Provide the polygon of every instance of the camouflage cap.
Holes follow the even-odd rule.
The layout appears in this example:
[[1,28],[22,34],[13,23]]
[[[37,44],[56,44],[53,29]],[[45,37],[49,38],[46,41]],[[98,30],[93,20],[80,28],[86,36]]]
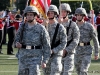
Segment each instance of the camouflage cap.
[[67,3],[63,3],[59,6],[59,10],[65,10],[71,12],[71,9],[69,4]]
[[75,11],[75,15],[80,14],[84,14],[82,15],[87,16],[86,10],[83,8],[77,8]]
[[59,14],[57,6],[53,5],[50,5],[49,9],[48,10],[48,11],[52,11],[57,13],[58,16]]
[[24,15],[25,14],[29,12],[33,12],[37,14],[38,16],[39,14],[38,9],[34,6],[27,6],[24,11]]

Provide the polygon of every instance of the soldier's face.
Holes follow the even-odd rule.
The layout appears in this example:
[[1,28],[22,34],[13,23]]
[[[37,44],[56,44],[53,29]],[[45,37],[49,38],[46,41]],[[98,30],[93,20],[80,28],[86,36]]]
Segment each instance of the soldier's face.
[[62,17],[66,17],[68,14],[69,13],[65,10],[62,10],[61,13]]
[[28,21],[29,20],[33,20],[34,18],[34,14],[32,13],[27,13],[26,17]]
[[53,11],[49,11],[47,14],[48,18],[53,18],[54,16],[54,12]]
[[76,17],[77,20],[79,21],[83,19],[83,15],[81,14],[77,14]]

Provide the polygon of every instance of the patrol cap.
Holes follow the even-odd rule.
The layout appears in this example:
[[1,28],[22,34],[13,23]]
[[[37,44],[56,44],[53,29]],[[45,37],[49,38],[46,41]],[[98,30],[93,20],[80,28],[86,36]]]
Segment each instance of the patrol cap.
[[58,16],[59,14],[57,6],[53,5],[50,5],[49,9],[48,10],[48,11],[52,11],[57,13]]
[[59,10],[64,10],[70,12],[71,12],[71,9],[69,4],[67,3],[63,3],[59,6]]
[[26,15],[26,13],[30,12],[37,13],[35,14],[39,15],[38,9],[34,6],[27,6],[24,11],[24,15]]
[[86,10],[83,8],[77,8],[75,11],[75,15],[80,14],[84,14],[82,15],[87,16]]

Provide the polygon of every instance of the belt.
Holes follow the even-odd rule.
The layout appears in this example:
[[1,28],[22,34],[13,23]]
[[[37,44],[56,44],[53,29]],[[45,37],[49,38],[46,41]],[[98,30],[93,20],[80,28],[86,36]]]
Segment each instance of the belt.
[[22,45],[22,48],[29,49],[42,49],[42,46],[32,46],[26,45]]
[[88,43],[79,43],[78,46],[83,46],[90,45],[90,42],[86,42]]

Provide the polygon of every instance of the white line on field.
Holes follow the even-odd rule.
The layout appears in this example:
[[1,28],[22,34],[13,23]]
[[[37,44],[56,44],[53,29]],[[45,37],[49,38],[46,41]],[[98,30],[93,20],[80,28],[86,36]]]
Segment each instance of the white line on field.
[[[5,59],[17,59],[15,55],[10,55],[12,56],[4,55],[0,55],[0,56],[9,56],[7,57],[9,58],[4,58]],[[2,58],[2,59],[3,59],[3,58]]]
[[18,59],[16,58],[6,58],[9,59]]
[[17,71],[0,71],[1,72],[19,72]]
[[16,56],[14,55],[0,55],[1,56]]
[[10,56],[8,57],[17,58],[14,56]]
[[8,56],[10,57],[6,59],[18,59],[14,56]]

